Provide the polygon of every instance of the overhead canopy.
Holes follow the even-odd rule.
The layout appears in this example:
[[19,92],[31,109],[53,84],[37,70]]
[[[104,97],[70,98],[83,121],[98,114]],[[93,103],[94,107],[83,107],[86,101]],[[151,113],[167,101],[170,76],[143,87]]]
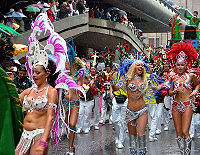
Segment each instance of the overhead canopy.
[[[128,19],[133,22],[134,26],[140,29],[145,33],[156,33],[167,32],[171,29],[170,28],[168,24],[169,19],[176,13],[180,14],[180,12],[174,8],[164,0],[103,0],[104,3],[108,4],[120,9],[121,10],[123,10],[128,13]],[[181,19],[183,28],[186,25],[185,21]]]

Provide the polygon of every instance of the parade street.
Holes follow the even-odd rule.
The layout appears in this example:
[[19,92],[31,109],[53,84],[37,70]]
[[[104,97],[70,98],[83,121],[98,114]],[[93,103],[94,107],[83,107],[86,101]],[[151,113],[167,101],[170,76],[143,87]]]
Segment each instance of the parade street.
[[200,0],[24,0],[1,0],[0,9],[0,147],[0,155],[200,155],[200,41],[199,37],[200,29]]
[[[93,126],[90,131],[89,134],[77,134],[75,140],[76,151],[76,155],[130,155],[129,148],[129,144],[128,133],[125,142],[125,147],[122,149],[116,149],[115,142],[114,130],[112,129],[112,125],[107,124],[103,126],[98,130],[94,130]],[[172,118],[169,131],[162,131],[161,135],[157,135],[159,141],[155,142],[149,142],[147,137],[147,139],[146,139],[148,151],[148,155],[180,155],[177,143],[175,139],[176,135],[175,128],[174,129]],[[49,151],[49,155],[63,155],[67,152],[66,148],[69,148],[65,145],[68,145],[67,139],[64,139],[59,145],[57,149],[54,142],[52,142]],[[200,153],[200,138],[196,138],[193,140],[192,147],[192,155],[199,155]]]

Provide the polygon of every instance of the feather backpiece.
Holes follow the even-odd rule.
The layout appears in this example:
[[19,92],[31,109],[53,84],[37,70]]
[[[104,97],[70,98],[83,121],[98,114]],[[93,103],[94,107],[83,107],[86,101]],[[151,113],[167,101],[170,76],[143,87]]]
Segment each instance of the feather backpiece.
[[32,28],[33,34],[38,35],[36,34],[40,35],[40,34],[43,30],[45,34],[47,32],[50,34],[54,32],[54,27],[47,15],[44,13],[40,13],[36,18],[32,26]]
[[71,45],[68,41],[67,45],[68,49],[68,54],[69,64],[72,65],[74,61],[75,55],[75,53],[73,45]]
[[47,44],[44,49],[46,52],[47,50],[51,51],[51,54],[55,56],[57,60],[56,65],[57,67],[56,72],[63,71],[64,71],[65,67],[66,60],[66,56],[68,60],[67,49],[67,48],[65,40],[61,37],[55,32],[51,34],[47,41]]
[[[65,89],[68,93],[69,91],[69,96],[71,96],[71,90],[74,89],[81,92],[84,96],[86,99],[86,93],[82,86],[77,85],[75,81],[69,76],[64,73],[61,73],[56,80],[55,84],[55,88],[58,89],[58,93],[59,99],[58,104],[54,118],[54,120],[52,128],[52,137],[55,138],[56,142],[57,145],[59,139],[60,141],[61,135],[60,127],[65,127],[67,129],[67,133],[69,133],[70,127],[69,129],[69,125],[65,122],[66,114],[62,97],[63,92]],[[59,121],[61,118],[61,126],[59,122]]]

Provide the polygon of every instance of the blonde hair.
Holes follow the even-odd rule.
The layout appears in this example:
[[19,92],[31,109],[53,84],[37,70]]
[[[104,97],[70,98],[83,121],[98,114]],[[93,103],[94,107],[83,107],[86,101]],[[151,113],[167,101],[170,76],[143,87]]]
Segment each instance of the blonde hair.
[[[140,60],[138,60],[134,62],[130,67],[126,75],[127,75],[129,81],[130,80],[131,80],[135,78],[135,73],[136,63],[142,63],[142,64],[144,63]],[[143,81],[145,86],[144,90],[145,92],[148,87],[148,85],[146,73],[145,67],[143,70],[142,77],[142,81]]]
[[86,65],[79,57],[75,57],[74,60],[73,65],[72,63],[72,67],[75,69],[73,70],[79,70],[79,69],[87,67],[86,66]]

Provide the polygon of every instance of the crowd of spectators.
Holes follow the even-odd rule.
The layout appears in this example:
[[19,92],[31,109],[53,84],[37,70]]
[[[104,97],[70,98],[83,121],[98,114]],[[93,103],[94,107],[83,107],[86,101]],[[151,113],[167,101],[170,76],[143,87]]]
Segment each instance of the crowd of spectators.
[[49,18],[52,22],[71,16],[82,14],[88,12],[89,12],[89,17],[92,18],[99,18],[116,22],[118,22],[121,24],[125,25],[140,39],[141,39],[142,31],[138,29],[134,26],[133,22],[128,20],[126,12],[115,8],[115,9],[106,8],[106,12],[105,10],[101,8],[101,9],[97,6],[93,7],[89,7],[84,0],[66,0],[60,4],[58,0],[51,0],[47,3],[40,2],[36,3],[43,6],[44,7],[40,8],[40,12],[34,12],[26,12],[25,8],[20,8],[16,10],[15,10],[11,8],[9,12],[14,12],[14,11],[18,12],[27,16],[27,18],[19,18],[7,17],[1,20],[0,22],[7,25],[15,30],[20,33],[24,32],[30,29],[32,23],[35,19],[39,13],[42,12],[47,14]]
[[15,9],[11,8],[9,11],[9,13],[14,12],[18,12],[25,15],[27,17],[25,18],[21,18],[17,17],[7,16],[7,14],[3,15],[1,15],[0,19],[0,23],[4,24],[12,28],[18,32],[21,33],[26,31],[30,29],[31,27],[32,22],[33,22],[39,13],[42,12],[47,14],[49,18],[52,22],[57,21],[63,18],[76,15],[82,14],[88,12],[86,1],[82,0],[66,0],[60,4],[58,0],[51,0],[47,3],[39,2],[37,4],[42,6],[43,7],[38,9],[40,9],[40,12],[26,12],[26,7],[22,8]]
[[[82,0],[66,0],[68,1],[64,1],[60,6],[56,5],[55,7],[56,8],[52,10],[54,11],[52,12],[56,12],[54,10],[56,10],[58,13],[56,18],[59,19],[60,19],[71,16],[82,14],[88,12],[87,5],[86,6],[86,1]],[[61,9],[59,9],[57,10],[57,8],[57,7]]]
[[104,9],[101,9],[97,6],[93,7],[89,7],[89,17],[92,18],[98,18],[112,21],[116,22],[120,22],[119,23],[127,26],[138,38],[138,39],[143,40],[141,39],[142,33],[142,31],[141,30],[136,28],[133,23],[134,22],[129,21],[127,17],[127,13],[126,15],[125,11],[118,10],[118,8],[116,9],[117,8],[110,9],[108,8],[109,11],[105,12]]
[[32,83],[28,76],[28,74],[26,68],[24,64],[20,64],[20,62],[18,61],[11,61],[11,63],[9,67],[7,69],[8,72],[7,73],[11,78],[14,82],[18,93],[19,94],[26,89],[31,87],[32,85]]

